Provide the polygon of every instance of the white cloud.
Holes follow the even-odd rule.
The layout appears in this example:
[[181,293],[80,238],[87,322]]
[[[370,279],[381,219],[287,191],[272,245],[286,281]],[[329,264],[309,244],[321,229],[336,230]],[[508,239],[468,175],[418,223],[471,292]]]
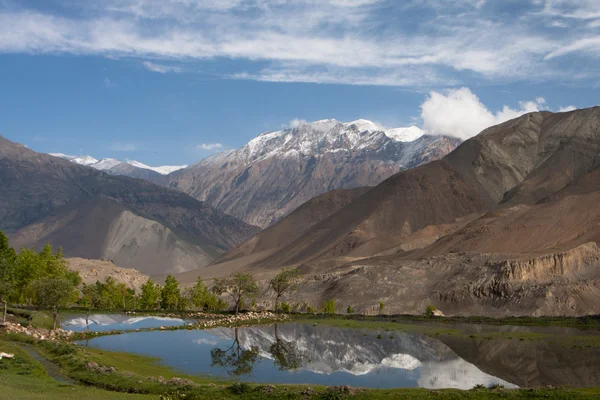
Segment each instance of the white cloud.
[[513,109],[505,105],[501,111],[495,113],[491,112],[469,88],[464,88],[450,90],[445,93],[430,92],[421,108],[421,115],[423,122],[423,129],[430,134],[439,134],[457,137],[465,140],[476,135],[488,127],[510,120],[526,113],[538,111],[543,108],[546,102],[544,98],[540,97],[533,101],[520,102],[520,109]]
[[[577,79],[575,74],[566,73],[570,67],[560,65],[560,56],[573,53],[580,57],[597,56],[600,52],[597,33],[593,27],[600,15],[596,0],[531,0],[535,9],[507,16],[486,13],[488,2],[481,0],[433,0],[397,2],[389,0],[184,0],[105,0],[101,2],[60,2],[63,15],[25,6],[0,9],[0,53],[60,54],[65,53],[138,58],[148,70],[159,73],[182,72],[173,62],[228,58],[249,61],[223,73],[225,77],[277,82],[302,82],[373,85],[411,86],[452,85],[460,82],[460,72],[478,79],[509,80],[546,80],[559,76],[565,79]],[[584,20],[591,28],[546,31],[535,28],[541,26],[564,26],[567,18]],[[392,26],[385,17],[395,13],[403,19]],[[422,12],[427,6],[432,12]]]
[[209,143],[211,144],[202,143],[202,144],[195,146],[198,148],[196,149],[207,150],[215,150],[220,149],[224,146],[222,144],[218,143]]
[[289,127],[290,128],[295,129],[307,123],[306,120],[298,119],[294,119],[290,122]]
[[110,148],[114,151],[123,152],[132,152],[137,150],[138,148],[135,144],[127,143],[122,143],[116,142],[118,143],[113,143]]
[[183,72],[183,68],[175,66],[166,65],[153,63],[148,61],[144,61],[142,64],[146,69],[150,71],[164,74],[170,72],[175,73],[179,73]]

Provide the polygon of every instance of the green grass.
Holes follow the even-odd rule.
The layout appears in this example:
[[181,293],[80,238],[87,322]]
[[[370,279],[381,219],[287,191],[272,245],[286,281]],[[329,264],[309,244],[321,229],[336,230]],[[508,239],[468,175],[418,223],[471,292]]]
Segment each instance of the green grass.
[[294,318],[303,320],[318,321],[324,319],[335,319],[376,323],[396,323],[413,324],[417,322],[447,324],[474,324],[497,325],[534,326],[552,326],[575,327],[585,329],[600,329],[600,315],[595,316],[575,317],[528,317],[530,316],[496,318],[471,316],[472,317],[434,317],[415,315],[381,315],[377,316],[349,315],[335,315],[335,316],[319,314],[315,315],[309,314],[296,314]]
[[394,332],[419,333],[438,338],[446,336],[452,336],[477,340],[490,340],[547,341],[569,347],[600,347],[600,334],[580,335],[567,335],[539,332],[523,332],[505,331],[487,332],[483,334],[474,334],[451,327],[437,319],[427,319],[427,323],[413,322],[400,318],[362,318],[358,319],[341,316],[315,317],[304,317],[295,317],[296,322],[312,324],[320,324],[337,327],[379,331]]
[[[359,391],[350,396],[340,389],[311,386],[312,395],[303,395],[309,386],[238,384],[225,384],[219,381],[217,385],[200,385],[192,387],[170,387],[142,379],[146,376],[162,376],[166,379],[176,376],[183,378],[190,378],[176,373],[167,367],[156,364],[156,359],[131,354],[85,349],[69,344],[52,344],[46,343],[38,346],[42,353],[63,367],[64,373],[89,386],[77,385],[72,386],[61,384],[49,377],[41,364],[29,357],[21,347],[22,343],[9,341],[3,335],[0,339],[0,347],[2,351],[15,353],[15,360],[0,360],[0,398],[5,399],[83,399],[154,399],[167,398],[177,400],[240,399],[339,399],[350,398],[359,400],[368,399],[467,399],[532,399],[536,398],[553,399],[588,399],[600,397],[600,389],[547,389],[525,390],[483,389],[466,391],[454,390],[403,389],[387,390],[371,390]],[[93,373],[86,370],[83,363],[94,361],[101,365],[117,367],[117,373]],[[206,378],[192,378],[196,383],[207,383]]]
[[30,324],[33,328],[38,328],[53,329],[53,319],[50,313],[43,311],[29,310],[25,309],[15,308],[9,307],[7,310],[9,314],[13,315],[19,323],[25,323]]
[[156,396],[144,396],[110,392],[89,387],[79,386],[73,386],[62,384],[49,377],[41,364],[30,357],[18,344],[0,340],[0,351],[15,354],[15,358],[11,360],[7,359],[0,360],[0,398],[8,400],[30,400],[45,399],[68,400],[91,399],[96,400],[113,399],[120,400],[156,399]]

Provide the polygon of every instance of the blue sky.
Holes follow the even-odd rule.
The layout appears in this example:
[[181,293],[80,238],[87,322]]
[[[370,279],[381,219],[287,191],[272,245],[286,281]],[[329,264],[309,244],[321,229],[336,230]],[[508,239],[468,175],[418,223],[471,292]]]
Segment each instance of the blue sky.
[[470,137],[486,127],[528,111],[547,109],[554,111],[597,105],[600,91],[600,0],[409,0],[405,1],[367,0],[0,0],[0,134],[39,151],[134,159],[152,165],[192,163],[220,148],[237,148],[261,132],[285,128],[293,119],[313,120],[332,118],[347,121],[365,117],[392,128],[416,124],[431,133]]

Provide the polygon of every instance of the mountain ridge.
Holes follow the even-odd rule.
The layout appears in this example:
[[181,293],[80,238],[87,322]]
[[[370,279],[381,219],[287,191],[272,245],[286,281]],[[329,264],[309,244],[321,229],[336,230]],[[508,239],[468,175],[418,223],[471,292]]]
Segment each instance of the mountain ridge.
[[[113,258],[123,267],[134,267],[143,272],[159,273],[179,272],[203,266],[217,258],[226,250],[257,232],[257,228],[248,225],[184,194],[142,180],[112,175],[59,158],[35,152],[0,136],[0,182],[4,189],[0,194],[0,228],[6,231],[17,246],[38,246],[53,238],[52,244],[63,247],[67,256],[74,255],[86,258]],[[139,228],[123,242],[116,239],[126,237],[116,228],[126,220]],[[141,240],[149,236],[156,243],[163,243],[164,256],[158,258],[158,251],[147,247]],[[107,253],[107,246],[116,240],[121,245]],[[102,228],[96,229],[86,222],[93,218]],[[144,261],[143,265],[136,265],[135,259]],[[182,257],[181,253],[187,262],[180,262]],[[186,251],[192,256],[186,258]]]
[[[296,122],[291,128],[261,134],[237,150],[230,150],[212,155],[185,169],[177,171],[167,176],[168,186],[185,192],[251,224],[266,227],[273,224],[313,197],[331,190],[375,185],[396,172],[438,159],[453,149],[461,141],[452,138],[426,135],[417,128],[407,128],[411,132],[403,132],[401,128],[386,131],[371,121],[361,120],[345,123],[330,119],[310,123]],[[366,128],[379,129],[372,132]],[[408,141],[396,140],[402,137]]]

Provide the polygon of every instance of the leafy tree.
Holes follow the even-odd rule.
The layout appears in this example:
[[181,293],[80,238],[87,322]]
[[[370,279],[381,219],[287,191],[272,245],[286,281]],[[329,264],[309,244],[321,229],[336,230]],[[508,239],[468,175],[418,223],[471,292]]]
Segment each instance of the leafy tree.
[[50,309],[53,316],[53,329],[56,330],[59,317],[59,310],[69,305],[73,297],[73,293],[75,289],[71,281],[65,278],[55,277],[46,277],[35,281],[31,284],[34,290],[36,304],[40,307]]
[[213,292],[217,295],[221,295],[226,292],[233,300],[235,305],[235,313],[238,314],[241,305],[245,298],[253,299],[258,293],[258,287],[254,278],[252,275],[239,272],[231,274],[228,278],[218,278],[214,280]]
[[383,311],[385,307],[385,303],[384,302],[380,302],[379,305],[379,313],[381,314]]
[[191,305],[198,309],[209,309],[216,304],[217,298],[214,293],[211,293],[208,288],[204,283],[201,277],[198,277],[196,282],[194,286],[188,290],[188,295],[189,301]]
[[159,285],[155,283],[152,279],[148,279],[148,281],[142,285],[141,290],[140,307],[143,309],[155,309],[161,300],[161,289]]
[[14,249],[9,246],[8,239],[1,230],[0,233],[0,300],[3,304],[3,322],[6,322],[7,306],[9,298],[13,293],[14,289],[14,274],[16,255]]
[[334,299],[329,299],[331,300],[324,301],[322,305],[321,310],[323,313],[331,315],[335,314],[335,303]]
[[353,314],[354,312],[354,310],[352,306],[348,306],[347,311],[348,314]]
[[280,299],[286,292],[290,292],[296,289],[296,282],[300,274],[300,270],[296,268],[294,269],[282,269],[280,273],[272,279],[269,283],[269,287],[274,291],[276,296],[275,301],[275,312],[278,313],[278,304]]
[[127,286],[124,282],[122,282],[117,284],[117,288],[116,288],[121,298],[123,309],[125,312],[127,309],[126,300],[128,299],[129,295],[129,290]]
[[212,367],[217,366],[226,367],[229,375],[234,376],[250,375],[257,360],[259,353],[259,348],[255,346],[245,350],[240,345],[238,333],[238,328],[234,328],[234,341],[230,347],[224,350],[219,348],[215,348],[211,350]]
[[177,280],[172,275],[168,275],[165,280],[165,284],[162,289],[161,295],[162,299],[162,305],[163,309],[177,309],[180,303],[181,295],[179,284]]

